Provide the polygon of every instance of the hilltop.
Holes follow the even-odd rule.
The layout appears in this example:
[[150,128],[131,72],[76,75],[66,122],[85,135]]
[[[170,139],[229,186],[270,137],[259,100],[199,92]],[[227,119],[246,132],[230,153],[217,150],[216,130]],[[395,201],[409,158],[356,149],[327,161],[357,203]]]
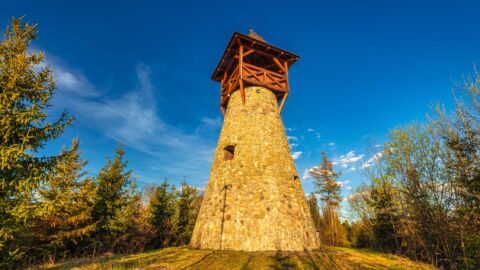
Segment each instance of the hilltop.
[[411,261],[402,257],[369,251],[346,248],[330,247],[318,251],[306,252],[248,252],[201,250],[184,247],[175,247],[128,255],[117,255],[101,257],[92,259],[86,258],[72,260],[54,265],[45,265],[36,269],[53,269],[57,270],[68,269],[168,269],[239,269],[243,270],[250,269],[343,269],[347,270],[378,269],[409,269],[430,270],[437,269],[428,265]]

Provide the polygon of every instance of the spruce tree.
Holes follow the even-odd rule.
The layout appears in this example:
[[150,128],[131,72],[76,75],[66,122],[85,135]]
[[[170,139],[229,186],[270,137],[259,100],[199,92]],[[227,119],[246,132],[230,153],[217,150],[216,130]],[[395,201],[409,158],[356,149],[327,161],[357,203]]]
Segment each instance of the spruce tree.
[[135,181],[130,170],[126,170],[128,162],[123,160],[124,152],[120,146],[116,151],[114,159],[108,159],[106,164],[100,171],[95,180],[96,184],[96,191],[93,209],[93,220],[97,223],[96,234],[98,240],[101,248],[107,249],[112,248],[112,242],[118,234],[127,230],[128,226],[125,222],[127,217],[122,215],[133,198],[131,188],[135,185]]
[[314,183],[316,187],[316,192],[320,195],[320,199],[327,205],[338,206],[341,201],[340,190],[340,184],[336,181],[338,177],[338,173],[333,170],[333,164],[328,158],[325,152],[322,152],[322,161],[319,167],[313,168],[309,173],[314,179]]
[[175,220],[176,202],[175,193],[168,189],[170,186],[165,178],[163,183],[155,189],[148,207],[149,211],[149,222],[155,230],[155,239],[152,239],[151,244],[153,248],[166,247],[172,243],[175,227]]
[[58,157],[54,156],[47,157],[38,155],[39,150],[43,149],[47,142],[60,136],[73,119],[64,113],[55,121],[49,122],[47,112],[55,87],[51,69],[47,66],[41,66],[45,55],[40,52],[29,52],[28,48],[37,35],[37,26],[28,23],[24,24],[21,19],[13,18],[10,26],[8,26],[0,43],[0,266],[13,260],[22,253],[22,249],[15,245],[15,237],[21,234],[25,224],[30,218],[43,214],[37,213],[30,203],[32,193],[46,177],[48,173],[56,164]]
[[188,185],[187,183],[183,182],[181,188],[178,198],[178,212],[177,235],[177,240],[179,245],[185,245],[189,243],[192,235],[196,219],[198,215],[201,197],[199,196],[196,188]]
[[321,231],[322,235],[322,239],[326,244],[333,245],[337,245],[340,243],[339,239],[343,238],[344,231],[340,229],[339,225],[340,223],[337,215],[336,214],[336,209],[339,205],[341,201],[340,190],[340,184],[335,180],[338,178],[338,174],[333,169],[333,163],[328,158],[325,152],[322,152],[322,161],[320,166],[316,167],[309,171],[309,173],[314,179],[314,183],[316,187],[316,191],[319,195],[321,200],[324,202],[322,220],[323,228]]
[[50,252],[54,258],[60,256],[65,256],[80,251],[82,248],[81,244],[86,242],[91,234],[95,229],[95,225],[92,220],[91,213],[95,191],[93,179],[85,177],[84,167],[87,162],[81,158],[79,151],[79,144],[78,140],[73,140],[71,148],[62,150],[60,158],[51,174],[48,178],[48,182],[39,189],[40,208],[43,208],[46,213],[44,217],[40,219],[38,228],[33,232],[37,234],[40,232],[46,241],[46,252]]

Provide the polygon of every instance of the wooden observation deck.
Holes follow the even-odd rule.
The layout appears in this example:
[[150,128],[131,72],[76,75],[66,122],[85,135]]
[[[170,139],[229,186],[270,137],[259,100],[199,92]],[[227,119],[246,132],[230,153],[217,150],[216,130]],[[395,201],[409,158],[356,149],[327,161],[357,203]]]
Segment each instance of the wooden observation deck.
[[241,91],[242,103],[245,104],[245,96],[244,87],[251,85],[261,86],[269,89],[274,92],[278,100],[281,100],[279,110],[281,111],[289,94],[288,72],[288,68],[294,64],[300,57],[296,55],[267,43],[257,34],[251,29],[249,34],[245,35],[235,32],[231,38],[224,53],[211,78],[221,83],[221,90],[220,107],[223,114],[228,103],[231,93],[237,89]]

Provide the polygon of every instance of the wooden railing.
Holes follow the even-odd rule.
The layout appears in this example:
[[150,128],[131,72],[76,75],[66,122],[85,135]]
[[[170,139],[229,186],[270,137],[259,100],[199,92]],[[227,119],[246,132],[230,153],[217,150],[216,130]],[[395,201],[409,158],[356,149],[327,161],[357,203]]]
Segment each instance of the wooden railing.
[[[288,74],[288,67],[287,62],[281,63],[277,58],[272,57],[273,61],[283,73],[279,73],[247,63],[243,61],[245,55],[251,54],[253,50],[248,51],[244,54],[243,46],[240,46],[238,50],[238,55],[235,56],[238,62],[232,73],[228,76],[227,72],[229,68],[228,66],[224,74],[224,77],[221,81],[221,94],[220,107],[223,114],[225,114],[225,108],[229,100],[230,94],[238,88],[240,90],[243,104],[245,104],[245,97],[244,86],[251,85],[256,85],[265,87],[273,91],[282,98],[279,110],[281,111],[289,93]],[[235,61],[232,61],[229,66],[233,65]]]
[[255,85],[259,85],[263,86],[272,90],[276,90],[282,92],[288,92],[288,84],[286,76],[269,70],[258,67],[244,62],[243,67],[243,80],[247,82]]

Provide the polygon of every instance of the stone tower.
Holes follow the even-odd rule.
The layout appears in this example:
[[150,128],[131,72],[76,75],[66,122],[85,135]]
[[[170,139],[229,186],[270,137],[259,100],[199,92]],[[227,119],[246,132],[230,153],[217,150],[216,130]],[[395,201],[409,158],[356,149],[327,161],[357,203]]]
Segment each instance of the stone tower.
[[247,35],[234,33],[211,79],[221,82],[221,98],[220,105],[224,120],[214,157],[208,184],[198,218],[192,235],[191,246],[198,248],[255,251],[278,250],[311,250],[319,247],[318,239],[295,165],[293,161],[280,114],[289,92],[288,77],[288,69],[299,57],[267,43],[252,31]]

